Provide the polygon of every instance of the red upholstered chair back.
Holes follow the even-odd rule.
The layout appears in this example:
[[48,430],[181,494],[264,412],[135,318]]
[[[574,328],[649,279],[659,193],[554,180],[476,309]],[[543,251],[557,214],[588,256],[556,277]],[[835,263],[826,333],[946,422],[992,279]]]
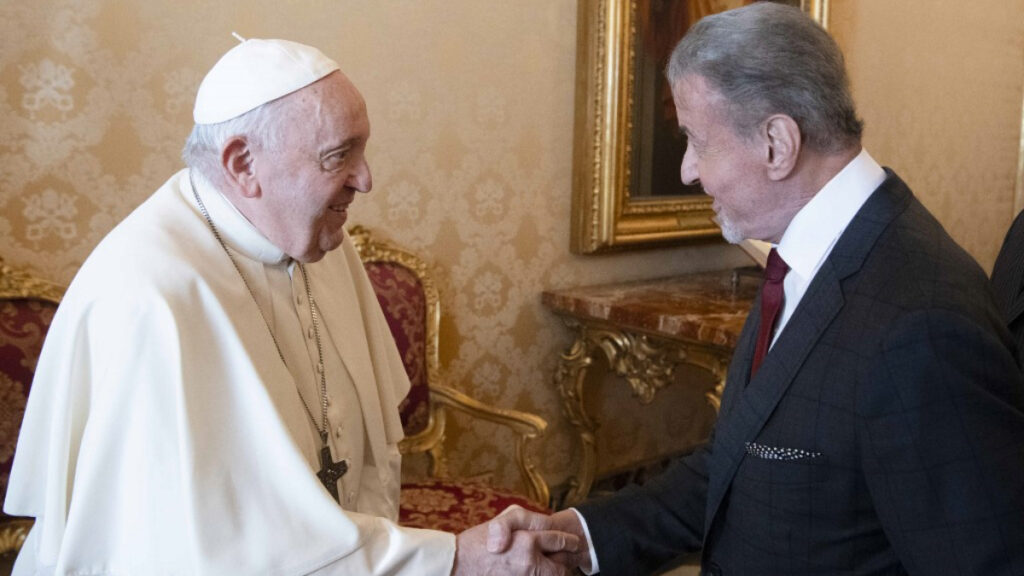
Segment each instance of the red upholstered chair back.
[[[514,458],[529,496],[513,502],[536,509],[545,506],[549,499],[549,489],[527,456],[526,444],[543,433],[547,423],[537,415],[486,405],[440,382],[439,353],[440,300],[437,289],[426,264],[416,255],[372,238],[368,230],[356,225],[349,232],[373,286],[399,350],[412,385],[410,393],[400,407],[406,437],[401,444],[403,454],[426,453],[430,460],[429,475],[436,480],[404,485],[402,515],[411,525],[452,530],[459,526],[468,527],[473,518],[468,509],[475,506],[475,515],[488,514],[490,509],[481,503],[485,501],[496,506],[510,501],[507,493],[450,479],[444,451],[445,426],[448,409],[507,427],[517,435]],[[456,520],[450,515],[442,521],[436,509],[421,518],[406,506],[407,495],[423,502],[431,499],[422,495],[428,492],[467,503]],[[469,494],[481,495],[470,499]]]
[[444,412],[432,405],[431,386],[439,379],[439,336],[440,316],[439,295],[425,263],[415,255],[374,239],[366,229],[356,225],[349,232],[378,298],[402,359],[411,384],[410,392],[399,407],[406,437],[400,446],[403,454],[426,453],[430,459],[430,475],[447,476],[447,469],[442,440],[445,426]]
[[[430,406],[428,369],[428,358],[436,354],[436,334],[428,335],[428,323],[423,320],[428,317],[428,298],[422,282],[411,269],[397,262],[382,260],[365,262],[365,268],[375,291],[390,329],[393,335],[411,384],[410,392],[400,405],[400,413],[406,436],[414,436],[423,432],[429,426]],[[436,310],[436,301],[432,305]]]
[[[0,257],[0,503],[5,499],[15,450],[35,369],[46,334],[53,318],[63,291],[60,287],[34,277],[26,271],[6,265]],[[0,554],[18,550],[31,522],[8,517],[0,511]]]

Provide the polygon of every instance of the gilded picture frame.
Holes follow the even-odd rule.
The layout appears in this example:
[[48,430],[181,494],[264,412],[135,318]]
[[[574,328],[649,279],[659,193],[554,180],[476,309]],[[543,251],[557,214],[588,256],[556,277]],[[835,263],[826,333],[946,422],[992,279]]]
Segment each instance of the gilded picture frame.
[[[639,142],[638,115],[660,105],[652,94],[636,94],[635,81],[639,75],[660,79],[661,70],[650,71],[651,66],[637,68],[638,26],[650,25],[650,14],[646,20],[638,19],[638,3],[649,9],[652,0],[579,0],[577,52],[571,251],[577,254],[592,254],[634,248],[654,247],[691,240],[717,238],[721,232],[712,219],[711,200],[697,188],[651,193],[650,177],[636,166],[645,158],[638,151],[649,142]],[[823,25],[828,26],[828,0],[790,0]],[[668,167],[678,177],[681,151]],[[653,164],[647,153],[645,168]],[[647,187],[644,194],[634,188]],[[640,174],[648,181],[636,180]],[[707,2],[711,4],[729,4],[725,2]]]

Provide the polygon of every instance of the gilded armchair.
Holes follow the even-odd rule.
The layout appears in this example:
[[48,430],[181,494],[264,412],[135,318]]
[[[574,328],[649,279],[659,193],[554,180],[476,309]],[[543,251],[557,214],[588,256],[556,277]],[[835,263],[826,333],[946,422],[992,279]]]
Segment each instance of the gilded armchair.
[[[440,309],[438,291],[424,262],[415,255],[374,239],[364,227],[355,226],[349,232],[363,262],[385,314],[413,387],[400,408],[406,436],[400,447],[404,455],[425,453],[429,459],[429,478],[403,482],[400,520],[403,525],[447,530],[457,532],[490,518],[510,504],[518,504],[529,509],[546,511],[549,500],[549,488],[531,462],[527,450],[529,442],[543,434],[547,423],[536,415],[487,405],[439,381],[439,341]],[[516,434],[514,458],[527,493],[525,497],[481,483],[452,478],[449,474],[444,446],[448,409],[508,427]]]
[[[0,257],[0,503],[5,499],[15,449],[33,375],[43,342],[63,292],[59,286],[35,277],[29,271],[8,265]],[[11,517],[0,512],[0,556],[10,557],[19,550],[32,524],[32,519]]]

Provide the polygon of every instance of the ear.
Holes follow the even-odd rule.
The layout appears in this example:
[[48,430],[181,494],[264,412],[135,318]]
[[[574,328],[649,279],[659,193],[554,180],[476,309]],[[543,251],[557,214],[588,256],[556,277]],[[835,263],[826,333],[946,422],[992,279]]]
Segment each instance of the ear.
[[784,179],[790,175],[796,165],[802,145],[800,129],[796,122],[792,117],[782,114],[777,114],[768,118],[764,124],[762,135],[765,139],[767,144],[767,153],[766,164],[769,178],[776,181]]
[[253,157],[249,143],[244,137],[236,136],[229,139],[221,151],[221,165],[228,182],[246,198],[254,198],[259,196],[261,192],[255,169]]

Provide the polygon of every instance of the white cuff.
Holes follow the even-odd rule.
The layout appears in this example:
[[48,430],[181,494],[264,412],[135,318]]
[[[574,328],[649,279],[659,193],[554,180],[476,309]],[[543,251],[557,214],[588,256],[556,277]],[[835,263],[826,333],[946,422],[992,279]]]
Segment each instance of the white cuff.
[[587,542],[591,564],[591,569],[588,571],[580,569],[587,575],[591,576],[598,573],[600,570],[596,553],[587,523],[585,519],[579,511],[574,508],[570,508],[577,516],[583,529],[583,532]]

